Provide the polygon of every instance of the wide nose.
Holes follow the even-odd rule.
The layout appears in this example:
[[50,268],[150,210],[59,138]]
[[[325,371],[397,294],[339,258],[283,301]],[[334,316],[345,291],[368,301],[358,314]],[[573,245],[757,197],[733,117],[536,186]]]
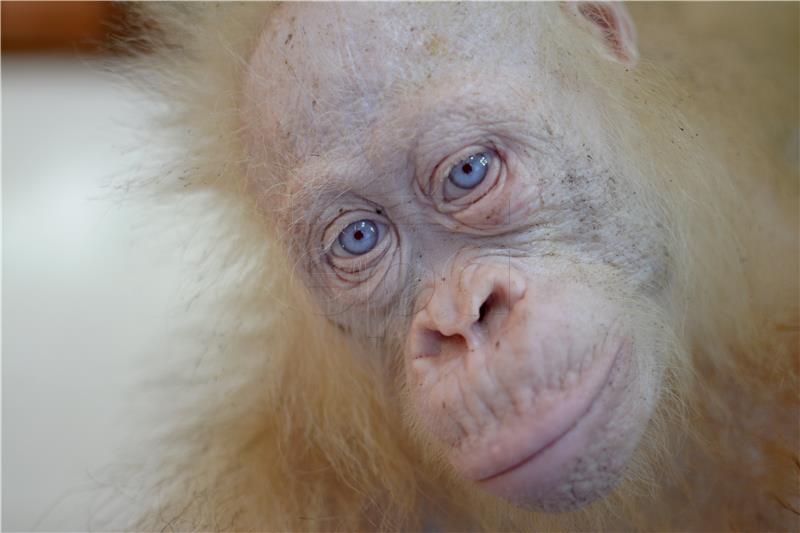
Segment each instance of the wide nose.
[[414,358],[445,355],[460,356],[487,343],[496,343],[517,302],[523,298],[525,293],[524,278],[506,265],[481,265],[469,265],[457,275],[440,278],[429,301],[417,314],[412,322],[410,334],[410,355]]

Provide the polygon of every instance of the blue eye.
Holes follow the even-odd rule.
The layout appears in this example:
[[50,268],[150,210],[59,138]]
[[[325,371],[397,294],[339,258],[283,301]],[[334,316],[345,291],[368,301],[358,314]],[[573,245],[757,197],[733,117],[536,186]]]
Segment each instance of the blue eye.
[[341,232],[338,238],[338,242],[346,252],[355,255],[362,255],[372,250],[377,244],[379,240],[379,232],[378,225],[374,222],[370,220],[360,220],[349,225]]
[[491,156],[486,153],[478,153],[458,162],[450,171],[448,177],[449,181],[454,185],[462,189],[472,189],[479,185],[484,179],[488,171],[489,166],[491,162]]

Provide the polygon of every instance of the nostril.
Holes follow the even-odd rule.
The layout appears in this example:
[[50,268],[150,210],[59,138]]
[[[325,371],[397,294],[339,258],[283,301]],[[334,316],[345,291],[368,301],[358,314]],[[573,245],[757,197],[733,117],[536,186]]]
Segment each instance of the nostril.
[[486,300],[479,306],[477,319],[472,326],[483,332],[483,334],[495,334],[505,321],[510,311],[509,301],[501,291],[495,291],[486,298]]
[[479,309],[479,314],[477,322],[480,323],[484,323],[485,319],[492,310],[494,296],[491,296],[485,300]]
[[416,340],[415,352],[415,358],[434,357],[442,355],[459,355],[467,351],[467,341],[461,334],[445,335],[440,332],[435,330],[426,329],[419,333]]

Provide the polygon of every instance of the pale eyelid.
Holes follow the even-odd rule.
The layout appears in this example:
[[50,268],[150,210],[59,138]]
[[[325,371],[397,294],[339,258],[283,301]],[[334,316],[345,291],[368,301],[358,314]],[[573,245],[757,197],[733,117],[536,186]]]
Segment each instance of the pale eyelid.
[[337,239],[341,232],[351,224],[360,220],[369,219],[380,225],[388,226],[391,224],[380,209],[359,208],[346,211],[341,210],[334,219],[329,222],[322,231],[322,247],[324,253],[328,253],[333,246],[337,243]]
[[[454,205],[460,205],[461,200],[467,198],[471,200],[469,203],[473,203],[491,189],[499,173],[499,165],[503,164],[498,159],[496,152],[489,150],[482,150],[469,157],[480,154],[488,154],[489,158],[489,164],[483,177],[476,185],[471,188],[463,188],[453,183],[450,178],[453,170],[464,162],[468,158],[462,159],[452,165],[447,170],[442,182],[442,199],[449,204]],[[476,191],[485,191],[475,199]],[[458,192],[457,195],[450,194],[454,191]]]
[[[452,213],[465,209],[479,201],[503,181],[505,177],[505,163],[502,152],[492,143],[470,145],[442,159],[434,169],[427,185],[428,196],[436,206],[438,211]],[[491,157],[491,162],[484,180],[465,194],[458,197],[448,199],[445,192],[450,170],[461,161],[471,156],[486,151]]]
[[[390,221],[381,213],[367,209],[357,209],[342,213],[325,228],[323,235],[323,251],[326,264],[340,277],[349,282],[357,282],[359,275],[366,277],[370,270],[379,265],[387,254],[397,245],[394,231]],[[379,240],[373,249],[361,255],[354,255],[341,248],[338,239],[339,234],[352,223],[364,219],[369,219],[376,223],[379,229]]]
[[[369,256],[374,250],[380,246],[381,242],[385,239],[387,230],[386,225],[381,222],[366,218],[362,218],[350,223],[340,232],[335,240],[330,247],[330,252],[333,253],[339,257],[348,258]],[[340,241],[342,235],[352,224],[363,220],[367,220],[373,223],[375,226],[377,234],[376,240],[374,245],[371,249],[359,254],[350,252],[344,248]],[[335,250],[340,250],[342,253],[335,253]]]
[[[388,250],[392,243],[392,236],[388,227],[383,224],[378,224],[379,228],[379,238],[375,246],[367,252],[359,255],[348,252],[336,241],[328,252],[329,261],[334,267],[352,271],[361,270],[370,266],[384,255]],[[362,265],[357,268],[351,265]],[[338,261],[338,265],[333,263]]]

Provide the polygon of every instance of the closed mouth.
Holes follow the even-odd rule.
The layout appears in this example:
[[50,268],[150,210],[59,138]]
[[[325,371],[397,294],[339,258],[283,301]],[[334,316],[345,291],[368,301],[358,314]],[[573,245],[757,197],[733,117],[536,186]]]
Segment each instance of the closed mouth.
[[485,482],[501,477],[520,468],[533,461],[545,451],[554,447],[576,427],[580,421],[584,419],[594,404],[596,398],[591,401],[586,409],[567,429],[520,461],[495,473],[489,475],[477,480],[478,483]]
[[612,371],[616,364],[620,354],[623,350],[626,344],[622,344],[615,354],[607,368],[606,373],[601,386],[579,414],[566,428],[554,437],[528,454],[523,458],[490,474],[477,479],[475,483],[486,483],[504,476],[513,472],[535,461],[545,452],[556,447],[563,440],[574,431],[579,424],[589,415],[603,391],[606,389],[610,379]]

